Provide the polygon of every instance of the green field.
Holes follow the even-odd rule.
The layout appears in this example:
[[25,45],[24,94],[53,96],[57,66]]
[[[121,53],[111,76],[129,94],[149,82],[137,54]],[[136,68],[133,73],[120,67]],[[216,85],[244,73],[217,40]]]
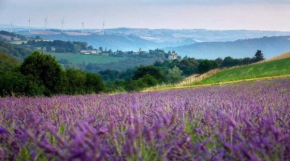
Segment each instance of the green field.
[[286,75],[290,75],[290,58],[285,58],[287,59],[284,59],[273,61],[268,62],[249,65],[233,68],[224,70],[214,75],[204,79],[201,81],[193,83],[189,85],[208,84],[217,83],[235,81],[249,79],[278,76]]
[[69,61],[69,62],[74,64],[85,63],[103,64],[104,64],[112,62],[115,62],[127,59],[128,58],[122,57],[114,57],[110,56],[92,55],[76,54],[72,53],[46,53],[56,57],[57,60],[65,59]]
[[25,43],[28,41],[16,40],[18,41],[13,41],[9,43],[13,44],[20,45],[20,44]]

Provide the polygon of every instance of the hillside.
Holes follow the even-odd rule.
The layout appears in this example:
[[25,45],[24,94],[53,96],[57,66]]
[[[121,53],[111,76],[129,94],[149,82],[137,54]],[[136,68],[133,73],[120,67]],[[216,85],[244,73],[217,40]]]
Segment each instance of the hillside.
[[123,51],[116,51],[114,52],[105,48],[98,51],[101,53],[93,54],[87,54],[79,53],[83,50],[93,50],[97,51],[97,49],[94,49],[85,42],[79,42],[63,41],[59,40],[49,41],[35,37],[19,45],[13,44],[14,41],[10,41],[4,42],[0,40],[0,52],[6,53],[16,58],[21,61],[28,55],[32,53],[32,50],[36,50],[55,56],[56,58],[63,67],[73,67],[78,68],[92,72],[97,72],[108,69],[122,71],[142,65],[152,65],[155,61],[160,60],[167,60],[170,54],[161,50],[149,50],[149,52],[141,51],[137,52],[129,51],[121,52]]
[[144,50],[154,49],[158,48],[175,47],[193,44],[199,42],[218,42],[235,41],[241,39],[250,39],[257,38],[265,36],[283,36],[290,35],[290,32],[268,31],[242,30],[215,30],[193,29],[171,30],[173,29],[159,29],[125,28],[118,28],[114,29],[105,29],[105,35],[101,34],[102,30],[95,29],[87,30],[83,33],[79,30],[68,30],[63,33],[59,30],[51,30],[47,31],[36,29],[32,30],[29,34],[26,29],[17,33],[19,33],[31,37],[39,36],[45,39],[53,40],[76,41],[88,42],[90,46],[91,45],[97,48],[101,46],[104,48],[115,50],[121,50],[126,51],[130,50],[137,51],[140,47]]
[[250,57],[258,50],[262,50],[266,58],[272,57],[280,53],[286,52],[290,50],[290,36],[281,36],[277,37],[267,37],[251,39],[239,40],[231,42],[212,42],[196,43],[191,45],[183,46],[172,48],[165,48],[165,50],[174,50],[181,55],[184,56],[186,55],[192,57],[199,59],[215,59],[219,57],[223,58],[230,55],[235,58]]
[[268,62],[249,65],[238,67],[227,69],[217,73],[202,80],[191,84],[189,85],[205,84],[209,84],[226,82],[242,80],[259,78],[268,77],[273,77],[278,76],[289,75],[290,77],[290,58],[285,58],[285,59],[270,61]]
[[286,52],[286,53],[281,54],[277,56],[272,57],[261,62],[265,62],[277,60],[288,58],[290,57],[290,52]]
[[0,52],[0,73],[3,72],[4,72],[18,65],[19,63],[16,59],[11,56],[8,55]]
[[16,59],[20,61],[22,60],[28,55],[32,53],[32,50],[29,49],[21,46],[8,43],[2,42],[0,40],[0,52],[5,53],[16,58]]
[[4,31],[0,31],[0,40],[3,41],[19,41],[23,40],[21,41],[27,40],[25,36],[17,34],[15,34],[10,32]]
[[105,48],[115,50],[122,50],[127,51],[131,50],[136,51],[141,47],[142,49],[144,48],[148,49],[152,47],[153,46],[158,46],[157,43],[142,39],[136,36],[132,35],[100,35],[96,34],[86,35],[74,35],[64,34],[61,34],[57,35],[41,35],[42,38],[50,40],[74,41],[77,41],[86,42],[96,48],[103,47],[105,50]]

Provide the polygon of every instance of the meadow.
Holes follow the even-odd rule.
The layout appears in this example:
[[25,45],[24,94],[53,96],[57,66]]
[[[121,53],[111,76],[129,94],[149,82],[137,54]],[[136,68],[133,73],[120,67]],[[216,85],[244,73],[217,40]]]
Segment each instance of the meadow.
[[290,160],[290,78],[284,79],[242,83],[231,85],[214,86],[190,89],[109,95],[105,94],[95,95],[40,97],[30,98],[26,97],[16,98],[0,98],[0,160],[117,160],[142,160],[146,161],[161,160],[277,160]]
[[267,62],[259,63],[243,66],[226,69],[218,73],[204,79],[203,80],[192,83],[190,85],[205,84],[220,83],[225,82],[241,80],[268,77],[279,76],[286,75],[290,75],[290,58],[286,58],[284,59],[271,61]]
[[46,53],[48,54],[56,57],[57,60],[65,59],[69,61],[71,63],[76,64],[80,64],[84,62],[87,63],[100,64],[104,64],[114,62],[116,62],[127,59],[128,58],[122,57],[114,57],[110,56],[94,55],[77,54],[71,53]]

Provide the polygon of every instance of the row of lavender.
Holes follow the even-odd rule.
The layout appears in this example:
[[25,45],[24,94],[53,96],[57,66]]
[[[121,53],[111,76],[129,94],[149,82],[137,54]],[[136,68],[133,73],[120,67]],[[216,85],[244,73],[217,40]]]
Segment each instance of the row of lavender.
[[58,96],[50,98],[39,97],[35,98],[0,98],[0,160],[123,160],[290,160],[290,79],[283,79],[253,83],[244,83],[235,85],[219,86],[161,92],[141,93],[110,95]]

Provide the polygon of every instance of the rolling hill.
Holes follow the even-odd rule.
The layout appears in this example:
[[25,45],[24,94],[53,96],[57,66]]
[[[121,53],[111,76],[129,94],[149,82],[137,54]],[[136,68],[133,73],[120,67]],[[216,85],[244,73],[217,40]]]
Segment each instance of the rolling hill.
[[269,79],[279,78],[290,77],[290,52],[287,52],[254,64],[233,67],[225,69],[214,69],[207,72],[203,74],[194,74],[185,78],[183,81],[177,84],[163,84],[148,88],[142,91],[147,92],[159,90],[169,90],[185,88],[190,88],[204,86],[217,85],[232,83],[236,83],[246,81],[264,80]]
[[32,50],[21,46],[19,45],[12,44],[4,42],[1,42],[0,40],[0,52],[5,53],[16,58],[16,59],[20,61],[24,59],[26,56],[32,53]]
[[101,46],[104,48],[115,50],[131,51],[131,50],[135,51],[141,48],[145,50],[160,48],[175,47],[194,44],[200,42],[220,42],[235,41],[241,39],[248,39],[259,38],[265,36],[283,36],[290,35],[290,32],[270,31],[241,30],[215,30],[193,29],[182,29],[178,30],[168,29],[159,29],[125,28],[118,28],[114,29],[105,29],[105,35],[100,34],[102,30],[96,29],[91,29],[87,30],[83,33],[79,30],[67,30],[63,33],[59,30],[48,30],[48,31],[37,29],[32,29],[31,33],[28,33],[26,28],[16,33],[31,37],[39,36],[45,39],[54,40],[75,41],[79,41],[86,42],[91,45],[97,48]]
[[280,54],[280,55],[269,58],[261,62],[261,63],[266,62],[277,60],[288,58],[290,57],[290,52],[285,52],[287,53]]
[[13,57],[7,54],[1,53],[0,51],[0,73],[3,72],[4,72],[20,64],[19,63],[14,57]]
[[266,58],[269,58],[279,54],[279,53],[283,53],[290,50],[290,36],[281,36],[277,37],[267,37],[251,39],[239,40],[231,42],[211,42],[197,43],[190,45],[183,46],[170,48],[165,48],[165,50],[174,50],[181,55],[184,56],[186,55],[192,57],[199,59],[215,59],[219,57],[223,58],[229,56],[236,58],[251,57],[254,55],[257,50],[261,50]]
[[286,59],[275,60],[267,62],[248,65],[237,67],[226,69],[219,72],[200,81],[194,82],[190,84],[192,85],[205,84],[210,84],[227,82],[236,81],[241,81],[249,79],[253,79],[270,77],[283,76],[290,76],[290,58],[284,58]]

